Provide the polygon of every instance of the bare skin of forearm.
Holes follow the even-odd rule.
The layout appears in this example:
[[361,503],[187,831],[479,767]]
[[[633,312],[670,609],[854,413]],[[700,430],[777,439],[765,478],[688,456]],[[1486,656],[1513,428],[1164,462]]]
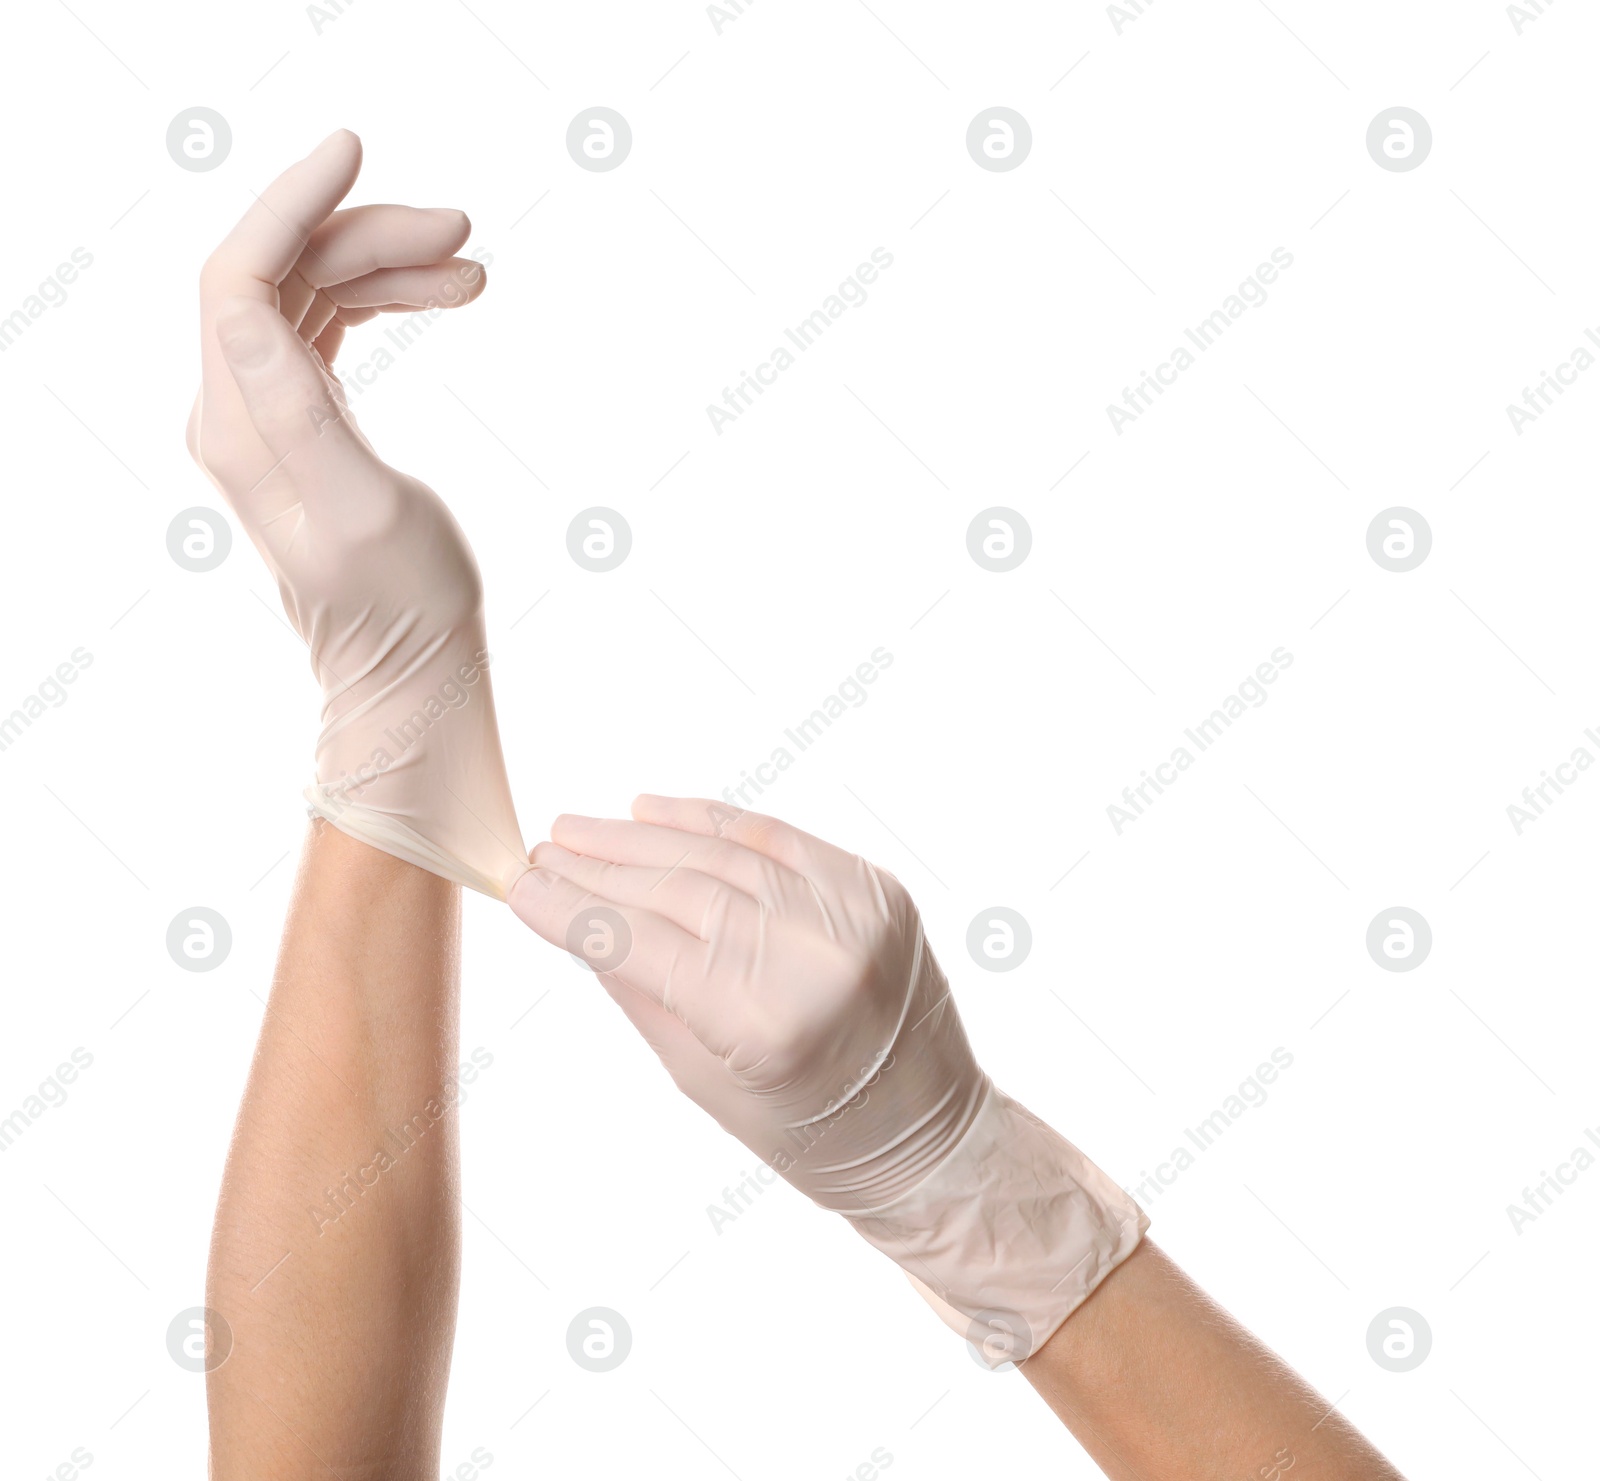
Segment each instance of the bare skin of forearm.
[[214,1481],[292,1481],[335,1474],[343,1481],[406,1481],[437,1478],[441,1424],[453,1337],[459,1269],[459,1156],[454,1084],[457,1061],[460,906],[458,887],[346,837],[318,819],[305,846],[266,1014],[224,1172],[210,1253],[207,1304],[231,1326],[233,1350],[207,1377]]
[[1149,1481],[1177,1476],[1196,1481],[1401,1481],[1400,1474],[1335,1409],[1195,1285],[1165,1254],[1146,1240],[1021,1368],[1024,1374],[1112,1481]]

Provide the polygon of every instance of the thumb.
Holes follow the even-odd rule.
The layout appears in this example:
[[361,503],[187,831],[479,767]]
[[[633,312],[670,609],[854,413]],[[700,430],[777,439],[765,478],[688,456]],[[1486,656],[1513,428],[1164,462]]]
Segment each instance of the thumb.
[[369,469],[374,459],[351,425],[324,372],[312,352],[274,306],[244,297],[231,297],[221,307],[215,325],[218,343],[253,425],[277,464],[293,461],[289,470],[304,494],[320,484],[331,490],[358,465]]

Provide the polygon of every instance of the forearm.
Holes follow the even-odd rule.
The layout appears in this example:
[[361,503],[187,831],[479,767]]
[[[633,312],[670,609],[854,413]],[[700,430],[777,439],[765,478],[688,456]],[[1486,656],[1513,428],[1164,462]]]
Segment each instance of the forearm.
[[265,1018],[225,1170],[213,1236],[207,1302],[232,1326],[233,1352],[209,1376],[214,1475],[221,1481],[325,1475],[394,1480],[436,1475],[439,1432],[454,1326],[460,1238],[456,1098],[459,888],[348,838],[319,820],[307,841]]
[[1293,1481],[1400,1481],[1399,1473],[1317,1393],[1216,1304],[1147,1239],[1021,1368],[1024,1374],[1112,1481],[1154,1481],[1158,1477],[1182,1476],[1190,1481],[1279,1481],[1292,1471]]

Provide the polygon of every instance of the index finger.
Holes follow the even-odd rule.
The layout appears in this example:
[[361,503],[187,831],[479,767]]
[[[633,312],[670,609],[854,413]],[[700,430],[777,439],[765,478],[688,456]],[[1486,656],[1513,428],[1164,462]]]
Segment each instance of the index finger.
[[350,190],[360,170],[362,155],[360,139],[350,130],[339,130],[324,140],[309,155],[286,170],[265,189],[207,261],[201,279],[203,305],[215,305],[230,296],[250,296],[277,307],[277,287],[304,252],[311,236]]
[[662,881],[686,867],[723,883],[776,910],[814,897],[804,874],[731,838],[714,836],[711,829],[680,828],[618,819],[595,819],[564,813],[551,823],[551,840],[574,854],[616,865],[660,871]]
[[635,821],[724,839],[741,845],[801,875],[814,875],[820,868],[852,866],[857,856],[776,818],[720,802],[703,799],[674,798],[641,793],[631,805]]

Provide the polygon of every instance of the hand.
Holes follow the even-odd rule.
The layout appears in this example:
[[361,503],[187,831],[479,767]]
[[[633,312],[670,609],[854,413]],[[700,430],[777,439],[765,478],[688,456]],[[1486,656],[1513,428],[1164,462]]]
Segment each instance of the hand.
[[357,427],[331,365],[346,328],[378,314],[463,305],[483,291],[484,267],[451,254],[465,242],[471,225],[461,211],[375,205],[335,211],[360,172],[361,147],[354,134],[339,131],[273,182],[208,260],[201,273],[202,387],[189,423],[189,450],[228,501],[277,580],[288,619],[307,644],[324,699],[315,784],[306,793],[312,809],[358,839],[499,899],[526,863],[504,768],[490,686],[480,578],[470,546],[446,506],[430,488],[383,463]]
[[927,944],[916,907],[897,879],[867,862],[771,818],[706,802],[645,796],[634,801],[634,822],[561,817],[508,898],[515,912],[546,941],[583,955],[685,1093],[775,1170],[902,1265],[949,1323],[972,1338],[991,1363],[1027,1358],[1137,1245],[1146,1223],[1131,1199],[1067,1142],[994,1087],[973,1056],[944,976]]

